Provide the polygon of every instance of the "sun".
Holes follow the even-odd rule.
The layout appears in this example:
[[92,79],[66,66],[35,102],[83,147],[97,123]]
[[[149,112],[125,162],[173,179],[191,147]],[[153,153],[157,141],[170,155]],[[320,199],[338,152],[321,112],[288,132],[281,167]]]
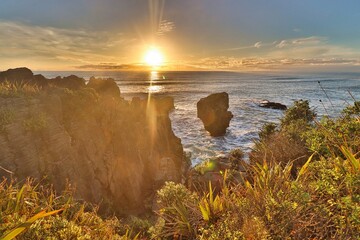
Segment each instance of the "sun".
[[146,52],[144,56],[144,61],[148,66],[153,67],[158,67],[164,64],[164,56],[160,50],[154,47],[150,47]]

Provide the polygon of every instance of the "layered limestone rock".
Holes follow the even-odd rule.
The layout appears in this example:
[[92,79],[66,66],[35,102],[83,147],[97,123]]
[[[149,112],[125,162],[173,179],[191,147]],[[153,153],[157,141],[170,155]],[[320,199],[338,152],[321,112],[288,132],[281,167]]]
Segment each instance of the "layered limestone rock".
[[212,94],[206,97],[201,99],[197,104],[197,115],[202,121],[206,130],[210,133],[211,136],[221,136],[225,134],[231,120],[233,116],[229,110],[228,112],[229,104],[229,95],[225,92],[221,92],[223,93],[218,93]]
[[150,200],[155,191],[166,181],[181,182],[183,165],[183,150],[180,139],[175,136],[172,130],[168,112],[171,108],[165,99],[135,100],[130,103],[120,98],[104,98],[99,96],[93,88],[83,88],[79,90],[68,90],[56,88],[52,88],[30,97],[0,97],[0,177],[10,177],[21,180],[31,176],[52,183],[57,191],[62,191],[68,180],[76,189],[75,193],[77,197],[93,203],[101,203],[104,209],[109,206],[119,214],[136,214],[144,211],[146,202]]

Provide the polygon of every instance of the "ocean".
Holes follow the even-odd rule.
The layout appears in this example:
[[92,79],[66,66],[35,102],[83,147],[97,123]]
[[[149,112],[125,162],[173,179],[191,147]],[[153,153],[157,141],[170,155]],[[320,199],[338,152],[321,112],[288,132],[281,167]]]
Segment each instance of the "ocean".
[[[319,117],[326,115],[333,117],[338,116],[343,108],[353,103],[355,99],[360,102],[360,73],[249,73],[209,71],[171,72],[102,72],[81,71],[77,72],[36,72],[49,78],[59,76],[67,76],[73,74],[88,80],[91,76],[106,78],[110,77],[115,79],[120,88],[122,96],[128,100],[135,96],[146,98],[150,96],[173,96],[175,101],[175,110],[171,113],[172,127],[175,133],[181,140],[185,151],[191,153],[191,160],[194,165],[206,159],[216,156],[225,154],[235,148],[240,148],[247,153],[251,150],[253,143],[258,137],[258,132],[263,124],[270,122],[278,123],[284,112],[280,110],[269,109],[258,107],[259,102],[266,100],[282,103],[289,106],[296,100],[309,100],[311,108],[315,110]],[[230,109],[234,116],[224,137],[212,137],[204,129],[202,122],[197,117],[196,103],[202,98],[217,92],[228,92]]]

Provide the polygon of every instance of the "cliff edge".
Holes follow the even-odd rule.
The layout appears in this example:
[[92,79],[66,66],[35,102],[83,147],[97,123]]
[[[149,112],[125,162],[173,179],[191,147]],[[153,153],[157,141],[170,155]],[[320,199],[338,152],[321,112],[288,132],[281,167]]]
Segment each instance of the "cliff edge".
[[163,107],[165,99],[154,99],[146,100],[134,99],[131,103],[119,97],[103,97],[92,88],[86,87],[71,90],[67,88],[54,87],[38,90],[18,87],[14,89],[0,85],[0,177],[14,178],[21,180],[30,176],[53,184],[57,191],[63,191],[68,181],[75,186],[75,193],[78,198],[105,206],[119,214],[138,214],[145,210],[147,202],[151,201],[153,193],[166,181],[180,182],[184,168],[183,151],[180,139],[174,135],[168,113],[171,108],[169,106]]

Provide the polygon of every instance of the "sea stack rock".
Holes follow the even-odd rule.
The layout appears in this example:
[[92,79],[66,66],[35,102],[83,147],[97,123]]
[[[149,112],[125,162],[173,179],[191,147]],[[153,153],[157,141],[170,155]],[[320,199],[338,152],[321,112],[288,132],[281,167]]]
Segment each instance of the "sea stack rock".
[[210,133],[210,135],[215,137],[225,135],[227,127],[229,127],[230,120],[232,119],[233,115],[229,110],[228,112],[229,104],[229,95],[225,92],[221,92],[223,93],[218,93],[212,94],[207,97],[201,99],[197,104],[197,115],[202,121],[206,130]]

